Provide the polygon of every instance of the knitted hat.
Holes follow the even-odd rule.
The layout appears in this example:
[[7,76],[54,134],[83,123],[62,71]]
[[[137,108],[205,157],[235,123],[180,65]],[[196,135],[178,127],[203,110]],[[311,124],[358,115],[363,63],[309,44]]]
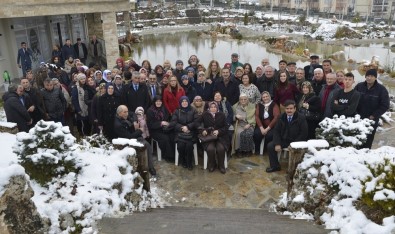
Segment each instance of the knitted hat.
[[365,75],[365,77],[370,75],[376,77],[377,79],[377,70],[373,69],[371,69],[367,71]]
[[144,108],[140,106],[136,108],[135,113],[138,114],[144,114]]
[[187,75],[183,75],[181,78],[181,80],[188,80],[189,79]]
[[181,60],[177,60],[176,62],[176,66],[178,64],[183,64],[183,61]]
[[78,81],[83,80],[87,79],[86,78],[86,75],[82,73],[79,73],[76,78],[77,78]]
[[187,72],[191,72],[195,73],[195,69],[191,67],[190,66],[187,70]]

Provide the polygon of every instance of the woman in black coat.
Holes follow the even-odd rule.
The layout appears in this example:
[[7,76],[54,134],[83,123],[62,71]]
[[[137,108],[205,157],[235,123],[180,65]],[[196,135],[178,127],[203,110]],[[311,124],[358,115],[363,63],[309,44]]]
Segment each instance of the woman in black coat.
[[217,102],[214,101],[209,103],[207,111],[203,113],[201,119],[203,124],[203,128],[201,131],[202,136],[213,135],[217,137],[216,140],[204,143],[202,143],[204,149],[207,151],[209,172],[214,172],[216,164],[215,161],[215,156],[217,156],[217,164],[219,169],[221,173],[225,174],[226,170],[224,165],[225,153],[229,148],[230,142],[228,136],[228,126],[226,122],[226,118],[224,112],[219,112],[219,108]]
[[174,130],[176,134],[175,136],[175,140],[177,143],[177,148],[180,158],[180,162],[184,168],[188,168],[189,170],[193,170],[193,157],[194,159],[193,150],[193,144],[197,141],[197,137],[196,130],[199,123],[199,116],[197,112],[193,109],[191,107],[188,97],[183,96],[180,98],[179,105],[180,107],[173,113],[171,122],[170,126],[175,129]]
[[[308,123],[308,139],[315,139],[315,129],[317,128],[321,118],[321,101],[320,97],[316,96],[316,95],[312,86],[310,82],[308,81],[304,81],[301,86],[302,92],[298,99],[297,104],[298,112],[301,114],[305,115],[307,123]],[[306,116],[307,110],[311,114]]]
[[170,115],[164,106],[162,100],[161,96],[156,95],[153,100],[153,104],[147,111],[147,124],[149,131],[150,135],[154,140],[158,142],[159,147],[163,153],[164,160],[172,162],[174,159],[175,152],[174,137],[170,130],[169,125]]
[[113,126],[117,108],[120,104],[120,97],[114,91],[114,87],[112,83],[109,83],[106,85],[107,93],[100,97],[99,102],[97,113],[98,115],[98,122],[99,128],[104,130],[103,131],[104,135],[110,140],[112,140],[116,135],[114,132],[114,126]]

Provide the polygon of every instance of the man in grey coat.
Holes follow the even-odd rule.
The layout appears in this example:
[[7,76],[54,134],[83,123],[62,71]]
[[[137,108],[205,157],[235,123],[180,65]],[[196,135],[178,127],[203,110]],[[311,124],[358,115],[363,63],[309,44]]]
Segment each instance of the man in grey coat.
[[335,73],[328,73],[326,76],[326,83],[322,88],[319,95],[322,103],[321,106],[321,111],[323,115],[323,118],[327,117],[331,118],[333,117],[332,108],[332,103],[334,103],[334,99],[335,95],[341,88],[337,83],[337,78]]
[[60,123],[64,124],[64,113],[67,105],[66,100],[60,88],[54,88],[54,86],[50,78],[47,78],[44,82],[44,87],[41,91],[42,96],[43,98],[45,109],[44,119],[47,121],[62,122]]

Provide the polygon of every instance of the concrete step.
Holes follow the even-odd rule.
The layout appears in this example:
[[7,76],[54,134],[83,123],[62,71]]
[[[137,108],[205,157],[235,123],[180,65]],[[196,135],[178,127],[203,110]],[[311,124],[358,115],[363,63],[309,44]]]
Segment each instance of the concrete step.
[[266,233],[271,234],[278,233],[284,234],[296,233],[311,234],[327,233],[330,231],[305,220],[299,220],[291,219],[286,216],[277,215],[261,209],[232,209],[224,208],[218,209],[183,207],[173,207],[175,206],[161,209],[153,209],[146,212],[138,213],[122,218],[105,218],[99,222],[99,229],[101,234],[111,234],[115,233],[119,234],[136,233],[142,234],[147,233],[153,233],[157,234],[174,233],[222,233],[226,234],[237,233],[246,233],[250,234],[255,233]]

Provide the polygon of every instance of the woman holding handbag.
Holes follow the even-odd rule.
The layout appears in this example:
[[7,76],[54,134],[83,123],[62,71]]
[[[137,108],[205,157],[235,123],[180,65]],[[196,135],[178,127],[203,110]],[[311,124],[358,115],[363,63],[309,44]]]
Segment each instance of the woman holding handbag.
[[153,104],[147,111],[147,123],[150,135],[154,140],[158,142],[159,147],[163,153],[163,159],[169,162],[174,162],[175,149],[174,136],[172,132],[169,127],[170,115],[164,106],[162,100],[161,96],[158,95],[153,98]]
[[197,137],[196,130],[199,124],[199,117],[197,112],[193,109],[191,107],[188,97],[182,96],[180,99],[179,104],[180,108],[179,108],[173,113],[171,122],[170,126],[173,127],[176,134],[175,139],[177,143],[177,148],[180,158],[180,162],[184,168],[188,168],[189,170],[193,170],[193,157],[194,159],[193,150],[193,144],[197,141]]
[[[203,148],[207,151],[209,172],[213,172],[217,165],[221,173],[225,174],[226,170],[224,165],[225,153],[229,148],[228,127],[226,120],[225,114],[223,112],[219,112],[219,108],[217,102],[213,101],[208,104],[208,110],[202,114],[202,118],[201,118],[203,126],[200,137],[202,141]],[[215,161],[215,156],[217,156],[217,163]]]
[[234,116],[236,121],[235,128],[233,143],[233,149],[239,154],[246,155],[250,155],[254,149],[254,143],[253,138],[254,128],[256,123],[255,116],[255,105],[249,102],[247,94],[242,93],[239,98],[239,102],[234,105],[233,108]]
[[321,111],[321,102],[320,97],[316,96],[316,95],[312,86],[310,82],[306,81],[301,84],[302,93],[298,99],[297,104],[298,112],[306,117],[307,122],[308,126],[308,139],[315,139],[315,129],[317,128],[322,116]]

